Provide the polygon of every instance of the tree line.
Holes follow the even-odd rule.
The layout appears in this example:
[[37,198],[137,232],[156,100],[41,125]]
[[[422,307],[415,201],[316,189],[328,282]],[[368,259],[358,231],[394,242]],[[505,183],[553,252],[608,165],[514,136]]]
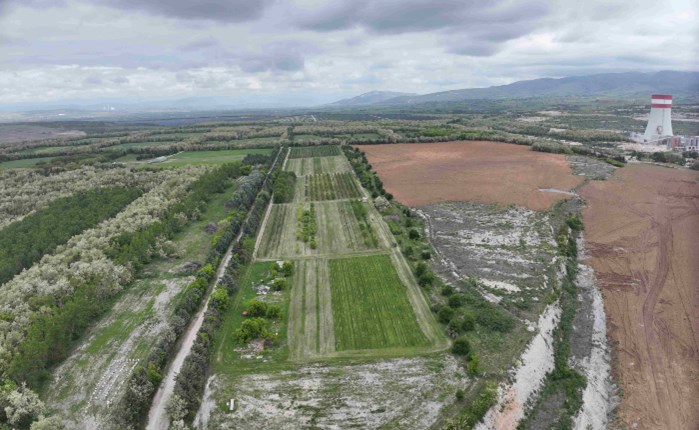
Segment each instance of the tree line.
[[142,191],[135,188],[98,188],[55,200],[46,208],[32,214],[0,230],[0,284],[6,282],[14,276],[40,259],[43,255],[52,251],[59,245],[66,243],[73,236],[120,212],[123,208],[141,195]]
[[[126,389],[113,412],[113,416],[118,425],[124,428],[133,428],[142,424],[147,414],[153,398],[162,379],[168,360],[176,350],[176,343],[199,308],[214,277],[215,268],[237,234],[251,222],[259,222],[261,215],[252,216],[259,211],[256,204],[258,194],[264,194],[262,187],[266,175],[259,171],[253,171],[240,183],[226,204],[229,211],[228,224],[225,230],[210,250],[207,259],[207,265],[197,273],[197,278],[187,288],[175,306],[175,311],[168,324],[165,334],[143,362],[134,368],[126,384]],[[235,284],[231,275],[240,264],[250,258],[251,254],[239,241],[234,247],[227,272],[219,286],[212,292],[211,305],[207,312],[202,329],[209,330],[213,319],[218,319],[218,315],[211,314],[221,307],[227,299],[222,297],[228,295],[222,293],[221,286],[230,291],[235,291]],[[185,363],[180,373],[192,374],[191,364]],[[244,224],[247,212],[252,208],[251,215],[246,224]],[[202,345],[194,344],[193,353],[198,352]]]

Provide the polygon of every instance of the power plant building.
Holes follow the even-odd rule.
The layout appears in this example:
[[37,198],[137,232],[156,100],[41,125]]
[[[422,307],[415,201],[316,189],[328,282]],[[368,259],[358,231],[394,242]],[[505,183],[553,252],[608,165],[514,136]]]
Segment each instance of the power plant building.
[[672,99],[672,95],[658,94],[651,95],[651,110],[648,122],[644,135],[645,142],[657,142],[673,135],[671,119]]

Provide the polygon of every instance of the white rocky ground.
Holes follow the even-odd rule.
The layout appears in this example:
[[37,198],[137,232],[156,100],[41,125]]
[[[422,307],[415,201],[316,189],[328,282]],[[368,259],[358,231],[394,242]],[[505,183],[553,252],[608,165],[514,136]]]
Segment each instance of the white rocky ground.
[[[576,281],[580,294],[580,302],[589,302],[588,306],[581,306],[586,312],[591,328],[589,335],[589,346],[585,349],[585,353],[573,355],[571,359],[572,365],[583,373],[587,379],[587,385],[583,393],[583,406],[574,420],[574,429],[579,430],[601,430],[607,428],[608,418],[616,404],[616,388],[611,377],[610,351],[606,334],[606,319],[603,298],[596,284],[596,279],[592,268],[584,264],[579,264]],[[580,255],[580,260],[585,261],[584,241],[580,240],[578,244]]]
[[[394,428],[428,429],[439,419],[444,408],[452,404],[457,388],[467,388],[469,381],[462,368],[449,353],[433,357],[393,359],[372,363],[348,365],[306,365],[296,369],[258,374],[248,374],[233,378],[217,377],[207,385],[206,401],[197,418],[198,428],[238,428],[283,429],[314,428],[330,429],[387,427]],[[231,412],[219,405],[227,403],[231,399],[235,399],[235,409]]]

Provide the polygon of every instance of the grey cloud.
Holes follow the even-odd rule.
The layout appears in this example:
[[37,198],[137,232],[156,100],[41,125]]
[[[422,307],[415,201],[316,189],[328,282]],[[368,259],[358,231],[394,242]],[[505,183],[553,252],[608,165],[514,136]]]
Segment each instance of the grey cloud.
[[180,50],[181,49],[185,51],[194,51],[198,50],[211,48],[219,46],[219,42],[215,39],[211,38],[202,39],[196,40],[181,46]]
[[275,0],[152,0],[99,0],[104,5],[127,10],[138,10],[153,14],[181,19],[210,20],[224,22],[239,22],[253,20],[260,17],[268,6]]
[[242,70],[247,73],[254,73],[268,71],[294,71],[303,70],[305,65],[305,59],[303,55],[297,51],[274,50],[269,52],[255,53],[248,53],[239,56],[237,63]]
[[112,83],[119,84],[126,84],[130,83],[130,80],[128,78],[119,76],[121,77],[117,77],[111,80]]
[[497,51],[502,42],[527,34],[534,29],[541,19],[546,17],[549,12],[548,4],[541,2],[528,2],[524,4],[518,4],[503,0],[484,2],[473,0],[443,0],[439,1],[421,0],[391,0],[380,2],[368,0],[337,0],[320,10],[298,16],[295,21],[302,28],[323,32],[354,28],[363,28],[374,34],[398,34],[410,32],[436,31],[444,37],[450,52],[465,55],[490,55]]
[[525,4],[515,4],[502,0],[483,2],[475,0],[390,0],[381,2],[368,0],[336,0],[329,5],[314,12],[299,15],[296,19],[299,27],[319,31],[331,31],[363,26],[373,32],[395,34],[409,32],[448,29],[468,31],[472,27],[479,27],[485,24],[519,22],[543,16],[549,9],[544,2],[529,2]]
[[523,22],[501,23],[493,23],[485,26],[473,27],[464,33],[450,34],[444,38],[447,49],[449,52],[460,55],[479,56],[489,56],[497,52],[501,44],[509,40],[519,37],[528,33],[533,30],[533,23],[528,21]]
[[65,6],[67,2],[64,0],[0,0],[0,16],[2,16],[3,12],[8,11],[12,5],[18,5],[41,8],[48,7],[61,7]]
[[102,85],[102,79],[98,76],[93,76],[95,75],[87,77],[83,81],[83,85],[86,86]]

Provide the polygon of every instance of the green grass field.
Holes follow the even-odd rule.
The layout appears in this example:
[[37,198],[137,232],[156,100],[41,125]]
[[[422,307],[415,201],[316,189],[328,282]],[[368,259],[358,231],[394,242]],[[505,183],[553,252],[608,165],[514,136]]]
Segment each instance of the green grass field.
[[234,150],[208,151],[198,151],[184,152],[170,157],[167,161],[162,163],[151,164],[148,166],[161,166],[166,167],[203,164],[222,164],[235,161],[242,161],[246,154],[258,154],[269,155],[272,149],[236,149]]
[[37,164],[41,162],[48,162],[57,157],[43,157],[39,158],[33,158],[23,159],[1,162],[0,165],[0,169],[26,168],[33,167]]
[[296,147],[291,148],[291,152],[289,158],[293,159],[294,158],[321,157],[336,156],[342,155],[342,153],[339,146],[335,145],[316,145],[318,146]]
[[329,260],[329,265],[332,307],[337,351],[350,350],[429,346],[428,340],[422,332],[407,296],[407,289],[400,280],[388,255],[371,256]]
[[328,272],[327,259],[319,259],[301,260],[296,263],[293,287],[291,293],[289,309],[289,346],[291,359],[313,358],[330,354],[335,351],[335,342]]

